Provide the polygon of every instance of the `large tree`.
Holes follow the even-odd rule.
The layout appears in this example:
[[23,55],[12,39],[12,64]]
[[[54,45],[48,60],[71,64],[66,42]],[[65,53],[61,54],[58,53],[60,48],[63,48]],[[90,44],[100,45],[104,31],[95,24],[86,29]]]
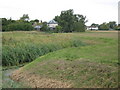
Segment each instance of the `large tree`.
[[74,30],[72,31],[83,32],[84,32],[86,28],[85,24],[87,21],[85,16],[79,14],[75,14],[74,16],[75,20],[74,18],[74,25],[73,23],[74,27]]
[[82,16],[84,15],[74,14],[74,11],[71,9],[68,10],[64,11],[61,12],[60,16],[55,16],[54,20],[58,22],[58,24],[62,27],[62,31],[65,32],[81,31],[85,31],[85,27],[86,19],[85,21],[86,17]]
[[93,23],[92,22],[91,27],[98,27],[100,25],[98,24]]
[[105,22],[103,24],[99,25],[99,30],[109,30],[109,24]]
[[29,18],[28,14],[23,14],[22,18],[21,16],[20,19],[22,21],[28,21],[29,19]]
[[115,21],[111,21],[113,22],[109,22],[109,25],[110,29],[115,29],[115,28],[117,25]]

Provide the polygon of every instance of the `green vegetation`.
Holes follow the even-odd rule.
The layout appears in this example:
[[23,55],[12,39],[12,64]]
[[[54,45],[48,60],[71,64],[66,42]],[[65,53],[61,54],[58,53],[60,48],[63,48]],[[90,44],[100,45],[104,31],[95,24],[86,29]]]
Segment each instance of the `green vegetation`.
[[85,17],[82,15],[78,14],[74,14],[74,11],[71,9],[64,11],[61,12],[60,16],[55,16],[55,19],[54,20],[58,22],[58,24],[62,27],[60,31],[61,32],[85,32],[86,27],[85,24],[87,22],[86,17]]
[[0,90],[2,87],[2,66],[0,66]]
[[93,28],[98,28],[98,30],[108,30],[106,31],[113,30],[120,30],[120,26],[118,25],[117,24],[115,21],[111,21],[107,23],[105,22],[101,24],[98,24],[92,23],[90,27],[91,27],[91,31],[92,29]]
[[29,21],[29,17],[28,14],[23,14],[22,18],[21,16],[19,20],[13,20],[10,18],[11,19],[2,18],[2,27],[3,25],[2,31],[29,31],[33,30],[35,26],[39,25],[42,28],[40,29],[39,27],[39,30],[46,32],[57,32],[55,33],[62,32],[85,32],[86,27],[85,24],[87,22],[86,17],[85,17],[82,15],[78,14],[74,14],[73,10],[72,9],[68,9],[70,10],[62,11],[61,12],[60,16],[55,16],[54,20],[58,22],[58,26],[53,29],[55,30],[51,30],[49,26],[48,28],[47,22],[39,22],[39,20],[37,19]]
[[28,21],[29,19],[29,18],[28,14],[24,14],[19,20],[13,20],[10,18],[11,19],[2,18],[2,31],[29,31],[33,30],[33,28],[32,23]]
[[11,80],[9,75],[11,75],[13,71],[14,71],[18,68],[14,69],[9,69],[4,71],[3,69],[2,74],[2,88],[26,88],[24,87],[28,88],[28,86],[26,86],[22,83],[14,82],[16,81]]
[[99,26],[99,30],[112,30],[110,29],[115,30],[119,30],[119,28],[116,23],[115,21],[111,21],[113,22],[106,23],[106,22],[100,25]]
[[62,36],[58,34],[53,34],[55,33],[51,34],[44,33],[32,32],[7,32],[9,33],[5,32],[7,33],[3,33],[3,38],[2,36],[3,40],[2,57],[3,62],[2,63],[3,66],[18,65],[26,62],[30,62],[38,57],[50,52],[52,52],[63,48],[72,47],[84,46],[86,44],[82,42],[81,43],[80,38],[72,36],[65,34],[62,35]]
[[[11,37],[15,37],[14,40],[15,41],[20,43],[18,45],[14,43],[10,44],[10,43],[6,41],[4,45],[9,46],[18,46],[20,45],[22,39],[22,43],[24,42],[28,43],[28,47],[32,40],[33,45],[36,45],[41,42],[45,47],[47,47],[52,44],[54,48],[56,48],[56,44],[59,48],[61,46],[60,50],[56,49],[52,51],[54,51],[42,56],[30,63],[21,68],[18,71],[14,72],[12,78],[20,82],[23,82],[31,87],[52,87],[54,88],[56,86],[49,86],[54,84],[55,83],[57,88],[58,86],[59,88],[59,83],[58,85],[53,81],[56,80],[61,82],[70,84],[70,87],[79,88],[117,88],[118,86],[118,46],[117,33],[115,32],[93,32],[73,33],[60,33],[62,34],[56,33],[50,34],[46,33],[30,32],[8,32],[10,33],[5,33],[3,34],[4,38],[6,35],[6,40]],[[34,46],[30,50],[29,52],[33,52],[32,56],[34,53],[35,47],[36,47],[38,51],[38,47]],[[47,84],[46,83],[50,79],[54,80],[51,82]],[[43,78],[48,78],[45,82]],[[46,49],[42,50],[46,52]],[[24,37],[26,39],[23,39],[23,35]],[[84,45],[86,42],[86,46]]]
[[109,30],[109,26],[108,23],[104,23],[100,25],[99,28],[101,30]]
[[[43,23],[41,19],[41,21],[37,19],[33,20],[29,20],[29,15],[27,14],[23,14],[23,16],[18,20],[13,20],[10,18],[11,19],[2,18],[2,31],[31,31],[35,29],[45,32],[57,33],[72,32],[85,32],[86,28],[87,28],[85,24],[85,23],[89,21],[87,19],[86,21],[86,16],[84,16],[80,14],[74,14],[74,10],[72,9],[68,9],[70,10],[61,11],[61,14],[59,16],[55,16],[54,20],[58,23],[58,26],[54,27],[53,26],[53,30],[49,27],[47,22],[45,20]],[[108,22],[110,23],[106,23],[106,22],[99,25],[94,23],[90,25],[92,26],[89,27],[94,27],[92,28],[98,27],[100,31],[101,30],[119,30],[120,28],[120,26],[115,23],[117,22],[113,21]]]
[[7,29],[5,30],[9,31],[13,31],[11,30],[15,31],[13,30],[20,31],[29,31],[33,30],[32,24],[25,22],[15,22],[17,23],[12,23],[8,25],[7,24]]
[[[97,47],[91,46],[87,46],[85,47],[69,48],[51,53],[48,54],[43,57],[37,59],[33,62],[25,66],[23,72],[35,73],[43,77],[45,77],[55,79],[65,82],[65,81],[69,81],[74,84],[73,85],[72,87],[77,88],[84,88],[88,87],[89,88],[93,87],[98,87],[102,88],[102,87],[106,88],[111,87],[118,87],[117,68],[117,53],[112,49],[113,50],[109,50],[111,47],[105,47],[95,46]],[[111,57],[108,55],[113,55],[113,57]],[[106,53],[104,56],[103,52]],[[113,48],[116,50],[116,47]],[[91,53],[91,49],[93,50]],[[108,51],[110,52],[105,52]],[[38,67],[40,66],[41,68]]]

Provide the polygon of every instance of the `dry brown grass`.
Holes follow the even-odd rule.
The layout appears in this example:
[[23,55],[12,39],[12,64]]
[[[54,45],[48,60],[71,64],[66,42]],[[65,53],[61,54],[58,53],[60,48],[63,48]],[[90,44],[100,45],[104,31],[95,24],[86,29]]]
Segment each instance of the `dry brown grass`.
[[11,76],[12,79],[16,81],[25,83],[26,85],[31,87],[32,88],[68,88],[72,87],[72,84],[68,83],[69,82],[64,82],[53,79],[48,78],[44,78],[39,75],[33,74],[27,72],[23,72],[21,71],[22,69],[21,67],[20,69],[14,72]]
[[[63,60],[52,60],[52,63],[51,60],[43,61],[42,62],[37,64],[35,68],[32,68],[28,70],[26,70],[23,68],[21,68],[13,73],[11,77],[12,79],[16,81],[25,83],[26,85],[31,87],[32,88],[71,88],[75,87],[73,88],[79,87],[74,85],[82,85],[81,88],[94,88],[92,87],[100,88],[105,84],[108,82],[112,81],[112,83],[116,83],[115,78],[109,76],[108,75],[117,71],[117,68],[115,67],[110,66],[106,66],[106,64],[102,64],[95,62],[90,62],[89,60],[81,58],[81,59],[73,61]],[[56,75],[52,75],[50,74],[52,69],[54,74],[57,73]],[[47,70],[45,69],[46,65],[47,66],[51,69]],[[70,80],[66,77],[71,76],[71,78],[75,78]],[[89,83],[89,85],[86,84],[85,81]],[[95,81],[98,80],[99,80],[99,82]],[[44,74],[42,72],[43,70]],[[108,77],[106,77],[107,74]],[[106,87],[108,86],[103,86]],[[38,69],[39,67],[39,71]],[[93,79],[90,79],[91,78]]]
[[90,31],[93,32],[119,32],[117,31],[112,30],[110,31]]
[[98,31],[94,31],[90,33],[80,34],[81,37],[89,37],[102,38],[116,38],[114,39],[118,38],[118,32],[116,32],[118,31],[114,32],[110,31],[112,32],[102,31],[104,32],[100,31],[102,32]]

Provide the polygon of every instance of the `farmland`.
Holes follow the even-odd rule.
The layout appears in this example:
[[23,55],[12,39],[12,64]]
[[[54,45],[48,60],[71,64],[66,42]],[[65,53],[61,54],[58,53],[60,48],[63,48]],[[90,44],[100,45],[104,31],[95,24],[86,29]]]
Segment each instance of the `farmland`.
[[44,88],[72,88],[70,87],[77,88],[99,88],[118,87],[118,63],[119,65],[118,58],[118,33],[116,32],[93,32],[71,33],[48,33],[32,31],[24,32],[18,31],[20,32],[4,32],[2,37],[3,41],[2,40],[3,46],[3,52],[2,54],[3,66],[12,66],[27,63],[29,63],[19,69],[14,72],[11,76],[11,77],[14,81],[21,82],[27,84],[25,85],[31,87]]

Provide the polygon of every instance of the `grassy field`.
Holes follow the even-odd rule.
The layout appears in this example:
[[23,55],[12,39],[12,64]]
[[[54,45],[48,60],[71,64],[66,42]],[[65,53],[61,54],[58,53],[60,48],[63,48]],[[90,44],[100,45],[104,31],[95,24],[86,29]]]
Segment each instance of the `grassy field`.
[[[117,32],[94,32],[72,33],[54,33],[48,34],[50,33],[30,32],[5,32],[7,33],[3,33],[3,47],[4,53],[2,54],[5,54],[3,58],[4,65],[15,65],[26,62],[31,61],[33,61],[32,62],[17,70],[11,75],[11,78],[16,81],[19,82],[25,83],[27,86],[37,88],[72,88],[99,88],[118,87],[118,63],[119,65],[118,58],[118,37]],[[11,55],[9,54],[11,51]],[[15,55],[19,53],[19,55]],[[40,50],[43,49],[42,51]]]
[[30,62],[38,57],[50,52],[51,52],[61,49],[69,47],[85,46],[84,45],[86,44],[82,42],[81,42],[79,37],[73,36],[75,35],[63,34],[64,35],[56,34],[43,33],[37,32],[5,32],[4,34],[3,32],[3,37],[1,38],[3,38],[2,57],[3,63],[2,61],[3,66],[5,66],[18,65],[26,62]]

